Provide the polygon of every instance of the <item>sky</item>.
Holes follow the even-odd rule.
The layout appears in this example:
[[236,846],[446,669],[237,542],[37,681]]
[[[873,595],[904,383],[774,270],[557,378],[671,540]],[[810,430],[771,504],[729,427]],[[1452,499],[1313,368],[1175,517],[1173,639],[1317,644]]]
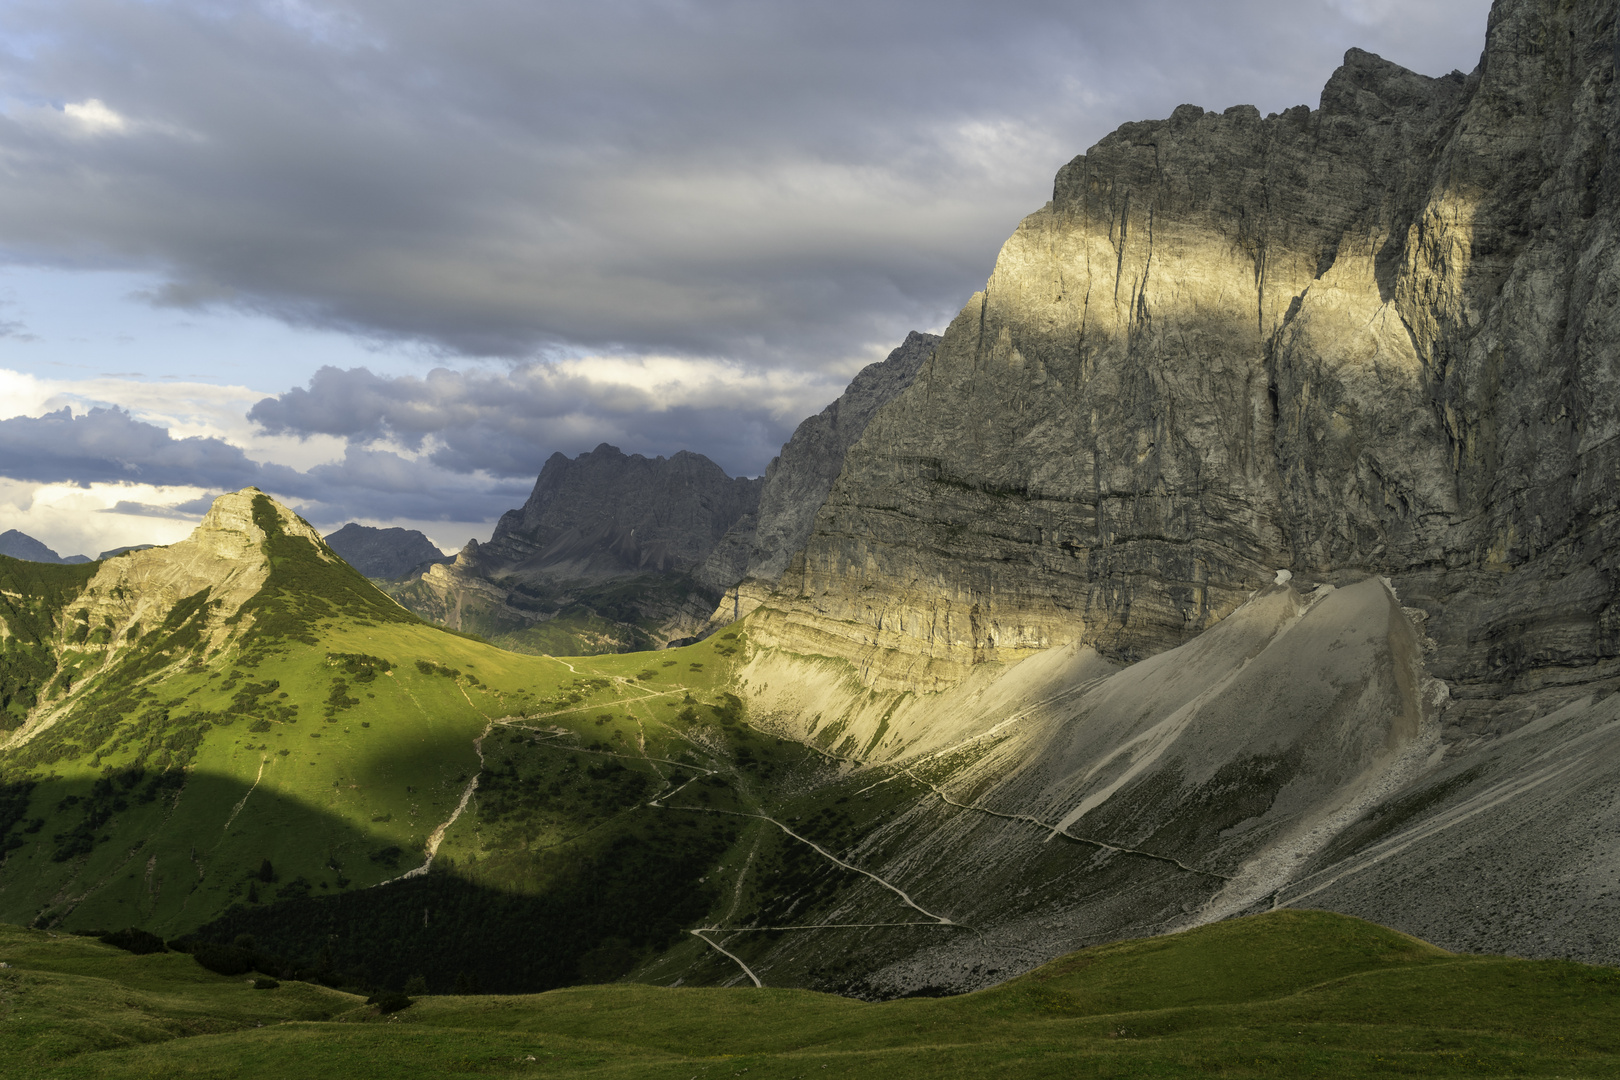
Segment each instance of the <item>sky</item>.
[[1017,222],[1048,200],[1055,170],[1125,121],[1165,117],[1178,105],[1312,106],[1347,47],[1362,47],[1429,75],[1473,70],[1482,48],[1489,0],[1005,0],[995,5],[944,0],[350,0],[3,0],[0,4],[0,531],[17,527],[66,555],[184,538],[215,495],[255,483],[328,532],[348,521],[419,528],[448,551],[489,534],[499,513],[523,503],[545,459],[611,443],[632,454],[705,453],[733,475],[758,475],[796,426],[915,329],[938,332],[984,281]]

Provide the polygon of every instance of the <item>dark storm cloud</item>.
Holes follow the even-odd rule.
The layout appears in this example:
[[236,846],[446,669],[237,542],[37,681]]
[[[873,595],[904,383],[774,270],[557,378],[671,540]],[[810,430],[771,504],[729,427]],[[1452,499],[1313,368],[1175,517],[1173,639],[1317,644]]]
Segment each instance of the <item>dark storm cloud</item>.
[[[522,358],[572,348],[682,353],[801,367],[836,363],[944,320],[980,285],[1017,218],[1044,202],[1056,167],[1123,120],[1166,115],[1181,101],[1274,109],[1311,101],[1347,46],[1360,45],[1432,73],[1474,64],[1488,0],[1142,0],[859,2],[392,0],[127,3],[120,0],[11,0],[0,15],[0,244],[13,258],[61,265],[154,267],[169,276],[155,303],[236,305],[388,340],[411,339],[447,353]],[[396,408],[385,415],[394,431],[412,430]]]
[[[483,479],[382,451],[351,447],[343,459],[301,472],[282,465],[256,463],[236,447],[217,438],[173,438],[166,428],[141,421],[118,409],[96,408],[76,417],[66,408],[40,417],[15,417],[0,421],[0,477],[38,483],[126,483],[171,487],[200,487],[215,493],[254,485],[290,502],[314,522],[341,522],[355,518],[475,521],[489,519],[523,500],[529,485]],[[168,508],[122,501],[111,512],[188,516],[205,511],[212,496]]]
[[41,417],[20,416],[0,421],[0,475],[27,482],[87,484],[101,482],[233,488],[285,479],[295,474],[284,466],[265,466],[249,460],[241,449],[220,439],[195,437],[174,440],[167,429],[132,418],[127,411],[99,407],[77,417],[65,408]]
[[522,364],[507,372],[435,370],[423,378],[384,376],[365,369],[322,368],[306,386],[258,402],[248,416],[270,434],[331,435],[349,439],[352,449],[383,440],[425,452],[427,461],[450,472],[482,472],[510,478],[533,478],[551,452],[581,453],[604,441],[651,456],[686,448],[705,453],[733,474],[759,474],[802,418],[819,409],[841,389],[834,384],[797,384],[776,390],[733,368],[678,368],[679,386],[659,386],[660,374],[649,373],[641,383],[607,382],[549,364]]

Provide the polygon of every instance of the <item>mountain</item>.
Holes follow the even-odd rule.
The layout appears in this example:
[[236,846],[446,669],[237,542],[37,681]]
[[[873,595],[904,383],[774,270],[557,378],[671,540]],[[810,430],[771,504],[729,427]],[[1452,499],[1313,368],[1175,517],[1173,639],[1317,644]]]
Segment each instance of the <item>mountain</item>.
[[760,482],[732,480],[701,458],[630,459],[610,448],[548,463],[532,498],[490,540],[392,590],[466,629],[500,624],[515,644],[597,638],[595,657],[524,656],[421,622],[337,557],[305,523],[253,488],[223,498],[188,542],[76,568],[0,559],[0,695],[11,732],[0,750],[0,917],[66,929],[148,927],[207,955],[247,936],[263,954],[342,986],[517,992],[590,982],[797,987],[881,1000],[985,988],[1078,948],[1304,907],[1363,917],[1459,950],[1620,963],[1620,671],[1612,624],[1620,390],[1607,366],[1620,328],[1614,13],[1550,0],[1498,0],[1478,71],[1431,80],[1352,50],[1313,110],[1179,109],[1169,120],[1125,126],[1059,172],[1052,202],[1019,226],[984,290],[856,435],[839,407],[772,475],[827,478],[840,440],[852,438],[803,543],[754,612],[699,642],[635,655],[604,652],[706,618],[718,597],[696,576],[750,510],[756,539],[770,519]]
[[385,586],[396,599],[425,618],[480,635],[516,651],[558,654],[649,648],[712,632],[759,606],[809,536],[815,515],[843,466],[844,456],[879,408],[909,385],[940,339],[914,331],[889,357],[862,370],[833,404],[801,423],[761,480],[733,479],[704,456],[683,451],[668,459],[625,454],[606,443],[572,460],[558,453],[547,461],[525,506],[504,514],[488,544],[471,543],[451,565],[423,568],[407,583]]
[[758,506],[760,480],[730,477],[707,457],[682,450],[669,458],[628,455],[605,443],[573,459],[556,453],[547,461],[525,506],[503,514],[487,544],[470,543],[451,565],[431,566],[417,579],[388,591],[424,618],[483,636],[515,651],[565,655],[652,647],[692,635],[702,627],[721,592],[695,575],[728,530]]
[[351,522],[324,538],[326,544],[337,554],[368,578],[398,579],[423,570],[430,564],[451,561],[421,531],[398,528],[375,528]]
[[[803,567],[781,593],[793,626],[837,636],[874,667],[960,679],[976,664],[1079,640],[1120,661],[1150,656],[1213,626],[1282,567],[1313,583],[1384,573],[1426,618],[1438,675],[1490,697],[1551,678],[1578,682],[1615,672],[1612,455],[1620,408],[1612,374],[1597,360],[1616,348],[1616,184],[1608,11],[1499,3],[1479,71],[1431,80],[1354,49],[1325,87],[1320,106],[1263,118],[1246,106],[1217,114],[1184,105],[1169,120],[1126,125],[1059,172],[1050,204],[1021,223],[987,284],[949,328],[931,366],[867,428],[817,519]],[[1555,32],[1563,43],[1548,56],[1532,44]]]
[[[294,933],[352,916],[357,924],[310,958],[347,984],[371,985],[400,964],[448,991],[464,976],[492,989],[560,986],[688,940],[682,928],[701,919],[715,898],[705,878],[733,844],[742,823],[717,815],[697,822],[647,804],[651,793],[701,779],[706,802],[724,806],[737,796],[687,734],[725,717],[754,763],[786,753],[736,729],[736,704],[716,691],[737,648],[720,639],[662,662],[608,656],[597,668],[510,653],[421,622],[338,557],[306,522],[254,488],[221,496],[188,540],[78,567],[0,559],[0,919],[49,927],[137,926],[169,937],[262,912],[272,920],[264,941],[296,948]],[[548,935],[521,932],[544,921]]]
[[548,459],[525,506],[502,515],[489,542],[476,548],[476,563],[491,577],[546,577],[583,580],[609,580],[649,573],[678,573],[694,571],[736,520],[757,507],[760,484],[757,480],[730,477],[705,456],[682,450],[668,459],[625,454],[606,443],[572,460],[559,453]]
[[[1024,220],[925,368],[868,425],[818,513],[804,554],[747,624],[756,656],[741,672],[751,716],[854,762],[882,762],[941,802],[864,837],[862,866],[974,926],[986,943],[896,953],[872,977],[895,993],[925,982],[973,985],[991,953],[1195,923],[1255,907],[1301,903],[1360,914],[1453,947],[1614,961],[1617,766],[1616,511],[1620,387],[1606,362],[1620,343],[1620,155],[1611,9],[1538,0],[1497,2],[1479,69],[1432,80],[1352,49],[1313,110],[1179,109],[1167,120],[1126,125],[1059,172],[1050,204]],[[805,955],[795,942],[749,962]],[[924,868],[973,865],[972,880]]]
[[0,534],[0,554],[29,561],[59,564],[77,564],[91,561],[85,556],[81,555],[71,556],[65,559],[39,541],[18,530],[12,529]]
[[856,375],[841,396],[820,413],[803,421],[765,472],[756,511],[739,519],[713,549],[696,576],[713,590],[737,592],[730,605],[723,601],[711,619],[714,625],[727,624],[758,606],[809,539],[817,512],[842,470],[847,449],[862,435],[875,412],[908,386],[941,340],[937,336],[913,331],[884,361],[869,365]]

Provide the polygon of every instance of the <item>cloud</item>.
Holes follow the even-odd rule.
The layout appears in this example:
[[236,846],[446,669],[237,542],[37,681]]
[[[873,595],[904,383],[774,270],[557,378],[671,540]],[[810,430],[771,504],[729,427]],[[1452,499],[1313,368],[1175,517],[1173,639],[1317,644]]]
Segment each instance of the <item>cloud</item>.
[[135,373],[108,373],[89,379],[48,379],[0,367],[0,420],[9,412],[19,416],[37,416],[67,407],[81,415],[96,407],[120,409],[134,419],[166,430],[176,438],[198,437],[218,439],[239,447],[254,460],[274,460],[299,470],[331,459],[343,453],[344,440],[309,436],[285,437],[268,435],[245,418],[248,407],[265,396],[263,391],[241,386],[211,384],[183,379],[147,380]]
[[217,489],[244,486],[263,480],[270,484],[293,472],[283,466],[261,465],[248,459],[241,449],[216,438],[173,438],[167,429],[134,419],[126,410],[98,407],[76,418],[67,407],[40,417],[19,416],[0,421],[0,475],[40,483],[68,483],[77,484],[130,482],[169,486],[182,485]]
[[1243,0],[1213,5],[1204,0],[1008,0],[992,9],[960,0],[748,0],[565,0],[544,4],[407,0],[129,4],[103,0],[21,0],[0,10],[0,38],[17,43],[0,75],[0,247],[16,258],[63,266],[121,266],[161,271],[153,303],[234,306],[386,340],[422,341],[446,355],[533,359],[605,351],[725,358],[749,364],[830,371],[917,328],[940,327],[987,275],[997,249],[1021,216],[1045,201],[1056,168],[1123,120],[1166,115],[1183,100],[1219,107],[1248,100],[1267,111],[1314,99],[1346,46],[1361,45],[1433,73],[1474,66],[1489,0]]
[[[1019,219],[1047,200],[1054,171],[1122,121],[1167,115],[1181,102],[1276,109],[1314,101],[1345,48],[1355,44],[1431,74],[1475,65],[1490,0],[1139,0],[1009,0],[992,8],[959,0],[558,0],[552,2],[385,0],[167,0],[15,0],[0,7],[0,264],[138,274],[153,308],[253,312],[376,347],[376,364],[322,368],[302,386],[265,396],[302,378],[265,364],[258,389],[110,376],[69,383],[0,370],[0,470],[0,490],[55,492],[19,515],[60,531],[59,550],[90,550],[110,528],[176,529],[212,494],[256,483],[322,524],[348,520],[480,523],[521,502],[546,456],[610,443],[649,455],[696,449],[735,475],[759,473],[798,421],[827,404],[860,365],[880,358],[912,329],[939,329],[980,285]],[[82,370],[158,369],[149,358],[99,360]],[[26,342],[30,328],[0,317],[0,339]],[[102,544],[148,542],[159,533],[131,533]],[[38,334],[63,337],[23,308]],[[96,520],[69,528],[71,506]]]
[[209,510],[213,501],[211,497],[202,496],[175,503],[151,503],[121,499],[109,507],[102,508],[99,512],[108,514],[167,518],[194,521]]
[[[177,516],[163,512],[165,507],[197,498],[197,490],[126,484],[46,485],[10,480],[0,475],[0,519],[7,528],[17,528],[65,556],[78,553],[93,557],[102,551],[133,544],[169,544],[184,538],[196,524],[197,515]],[[148,508],[143,512],[115,509],[122,502]]]
[[[66,408],[38,417],[15,417],[0,421],[0,477],[22,483],[90,488],[96,484],[169,489],[198,489],[211,495],[248,486],[257,486],[294,505],[312,521],[341,523],[361,514],[372,518],[407,517],[419,520],[486,521],[523,500],[530,485],[505,482],[465,470],[455,472],[428,461],[412,461],[392,452],[351,447],[341,459],[301,471],[283,465],[253,461],[240,448],[215,437],[174,438],[167,429],[135,419],[122,409],[95,408],[78,417]],[[200,512],[202,495],[189,502],[161,501],[162,516],[182,517]],[[125,514],[152,515],[153,503],[125,498],[102,508]],[[120,510],[117,502],[132,504]]]
[[92,136],[126,133],[130,126],[127,119],[108,107],[99,99],[91,98],[81,103],[69,103],[64,106],[63,113],[82,133]]
[[484,472],[507,478],[533,478],[551,452],[581,453],[604,441],[651,456],[686,448],[706,454],[734,474],[759,474],[801,420],[841,393],[844,377],[819,377],[673,357],[588,357],[556,362],[520,365],[510,370],[434,370],[424,377],[392,377],[361,368],[322,368],[307,385],[257,402],[248,417],[270,434],[340,436],[358,447],[382,441],[423,455],[424,461],[456,473]]

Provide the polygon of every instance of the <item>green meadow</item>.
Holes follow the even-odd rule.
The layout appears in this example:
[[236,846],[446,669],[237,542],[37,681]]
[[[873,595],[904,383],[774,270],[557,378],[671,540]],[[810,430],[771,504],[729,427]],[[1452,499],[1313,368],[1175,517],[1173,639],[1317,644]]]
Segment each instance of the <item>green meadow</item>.
[[996,987],[955,997],[869,1003],[801,990],[662,988],[630,984],[573,987],[523,996],[423,996],[389,1014],[355,995],[293,981],[255,990],[250,978],[215,976],[180,954],[133,956],[90,939],[10,927],[0,933],[0,1058],[10,1075],[45,1077],[250,1077],[480,1075],[671,1078],[952,1077],[1608,1077],[1620,1073],[1620,972],[1570,963],[1455,955],[1369,923],[1328,913],[1284,911],[1227,922],[1161,938],[1121,942],[1073,953]]

